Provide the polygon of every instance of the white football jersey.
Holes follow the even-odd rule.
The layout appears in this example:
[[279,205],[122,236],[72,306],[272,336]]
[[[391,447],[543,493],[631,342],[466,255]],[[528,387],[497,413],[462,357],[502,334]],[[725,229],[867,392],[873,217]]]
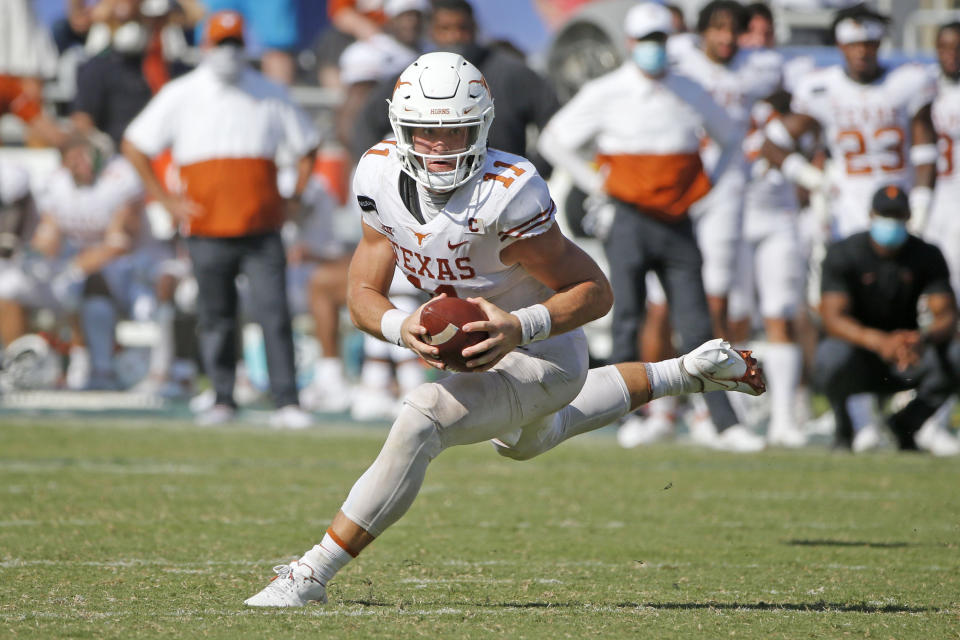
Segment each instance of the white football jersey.
[[431,294],[445,293],[465,298],[481,296],[509,311],[541,302],[554,293],[518,265],[504,265],[500,260],[501,251],[515,241],[540,235],[553,226],[556,209],[545,182],[526,158],[493,149],[488,150],[484,166],[472,179],[454,191],[444,210],[430,220],[421,223],[405,203],[418,200],[416,183],[402,171],[395,143],[389,139],[376,145],[360,159],[354,177],[354,187],[365,224],[388,238],[394,250],[397,266],[416,287]]
[[955,293],[960,297],[960,218],[957,214],[957,204],[960,199],[960,84],[942,77],[937,67],[934,72],[938,80],[939,93],[932,106],[932,118],[937,135],[940,154],[934,196],[928,222],[924,234],[925,239],[939,247],[944,254],[951,272],[951,280]]
[[41,215],[53,217],[68,244],[76,248],[83,248],[100,242],[115,212],[123,205],[143,196],[142,184],[135,170],[123,157],[117,156],[108,162],[92,185],[84,186],[77,185],[67,169],[62,167],[52,174],[45,188],[38,196],[38,207]]
[[[674,59],[675,70],[694,80],[708,91],[719,105],[725,108],[731,118],[746,129],[753,103],[772,94],[780,85],[782,80],[783,57],[777,52],[772,50],[740,50],[727,65],[711,61],[700,47],[683,48]],[[703,149],[702,155],[706,166],[711,171],[721,151],[712,144]]]
[[842,238],[867,228],[871,198],[878,188],[887,184],[898,184],[906,188],[912,186],[913,172],[908,160],[911,141],[911,121],[917,112],[932,101],[936,92],[936,83],[920,65],[909,64],[886,72],[871,84],[861,84],[851,79],[839,65],[812,72],[799,81],[793,97],[792,111],[810,116],[819,122],[823,131],[823,137],[832,158],[830,179],[832,187],[831,204],[836,236]]

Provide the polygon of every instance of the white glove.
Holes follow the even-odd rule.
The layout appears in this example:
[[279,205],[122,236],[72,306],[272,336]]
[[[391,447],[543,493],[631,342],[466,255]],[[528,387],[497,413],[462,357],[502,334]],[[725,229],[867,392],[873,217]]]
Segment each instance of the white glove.
[[54,276],[50,284],[51,290],[56,300],[65,311],[72,312],[79,308],[87,275],[77,265],[70,265],[65,269]]
[[598,193],[589,196],[585,199],[583,204],[585,212],[582,222],[582,226],[585,232],[598,239],[604,241],[609,234],[616,212],[615,204],[604,194]]

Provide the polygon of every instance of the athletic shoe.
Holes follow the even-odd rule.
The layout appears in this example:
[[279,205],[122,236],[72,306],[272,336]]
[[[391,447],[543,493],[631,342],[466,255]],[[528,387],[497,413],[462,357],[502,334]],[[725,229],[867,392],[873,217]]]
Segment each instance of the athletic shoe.
[[638,446],[651,444],[672,438],[674,433],[674,424],[664,416],[651,416],[645,419],[635,415],[630,415],[617,430],[617,440],[622,448],[633,448]]
[[716,442],[718,435],[717,430],[708,412],[705,409],[701,411],[695,411],[688,424],[690,437],[692,442],[697,445],[713,449],[716,448]]
[[296,430],[305,429],[313,425],[314,420],[312,415],[298,406],[292,404],[283,407],[273,412],[270,419],[270,426],[277,429],[287,429]]
[[721,390],[736,391],[753,395],[761,395],[766,389],[761,368],[749,350],[738,351],[732,348],[729,342],[718,337],[703,344],[681,358],[681,364],[685,372],[701,383],[698,392],[705,392]]
[[195,423],[199,426],[214,426],[228,423],[234,420],[236,415],[236,409],[228,405],[220,404],[215,405],[197,414],[195,418]]
[[351,418],[358,421],[365,421],[382,420],[393,421],[397,416],[402,403],[386,390],[367,387],[359,387],[354,395],[350,409]]
[[772,446],[795,449],[804,447],[807,442],[806,435],[798,428],[791,425],[779,425],[771,423],[768,429],[767,438],[768,443]]
[[341,413],[350,409],[353,395],[349,386],[344,381],[328,383],[315,378],[309,385],[301,390],[299,394],[299,400],[301,405],[311,410],[324,413]]
[[942,457],[955,456],[960,455],[960,440],[955,436],[938,424],[929,422],[913,435],[918,448],[928,451],[935,456]]
[[762,451],[765,447],[765,443],[763,438],[741,425],[736,424],[729,427],[718,434],[712,447],[718,450],[732,452],[748,453]]
[[245,605],[255,607],[302,607],[311,602],[327,603],[327,597],[325,587],[316,576],[312,567],[304,562],[296,561],[288,565],[279,565],[272,568],[277,574],[263,590],[244,601]]
[[854,453],[861,453],[882,448],[885,444],[885,439],[879,425],[875,422],[871,422],[857,430],[854,436],[852,444],[852,449]]

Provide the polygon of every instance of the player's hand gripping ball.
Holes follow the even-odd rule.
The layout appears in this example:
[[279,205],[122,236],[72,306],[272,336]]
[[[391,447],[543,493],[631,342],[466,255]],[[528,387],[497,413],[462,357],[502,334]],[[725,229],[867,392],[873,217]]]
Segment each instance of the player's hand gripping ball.
[[461,298],[453,297],[444,297],[431,300],[421,309],[420,323],[427,331],[423,341],[439,349],[439,358],[451,371],[468,371],[466,364],[467,359],[462,356],[463,349],[479,343],[488,338],[488,333],[483,331],[473,332],[462,331],[463,326],[472,322],[489,319],[478,305]]

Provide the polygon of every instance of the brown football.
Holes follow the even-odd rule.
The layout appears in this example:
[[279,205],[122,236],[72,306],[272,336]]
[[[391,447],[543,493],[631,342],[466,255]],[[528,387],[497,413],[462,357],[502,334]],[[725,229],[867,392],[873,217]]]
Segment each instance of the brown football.
[[462,350],[485,340],[488,336],[487,332],[463,332],[462,327],[471,322],[489,319],[479,306],[462,298],[450,297],[433,299],[421,310],[420,323],[428,332],[423,341],[439,348],[440,358],[451,371],[467,371],[466,360],[462,355]]

